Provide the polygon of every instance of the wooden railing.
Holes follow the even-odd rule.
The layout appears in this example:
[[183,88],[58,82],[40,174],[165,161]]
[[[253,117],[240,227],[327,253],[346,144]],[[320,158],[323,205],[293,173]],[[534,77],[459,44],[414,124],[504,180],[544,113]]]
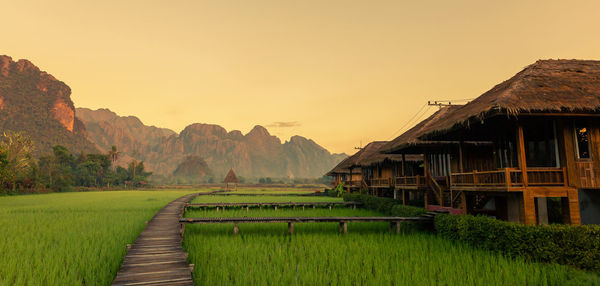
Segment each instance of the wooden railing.
[[[525,184],[523,178],[523,173],[520,169],[512,168],[507,168],[493,171],[476,171],[465,173],[451,173],[451,187],[480,187],[484,188],[488,187],[523,187]],[[566,172],[564,168],[531,168],[527,170],[527,186],[561,186],[566,185]]]
[[398,186],[411,186],[418,187],[425,186],[427,185],[426,178],[427,177],[420,175],[416,175],[418,176],[412,176],[396,177],[395,180],[395,185]]
[[378,178],[376,179],[370,179],[368,182],[370,187],[389,187],[393,186],[392,183],[392,179],[390,178]]
[[346,181],[344,182],[345,186],[350,187],[360,187],[361,185],[361,180],[353,180],[349,181]]

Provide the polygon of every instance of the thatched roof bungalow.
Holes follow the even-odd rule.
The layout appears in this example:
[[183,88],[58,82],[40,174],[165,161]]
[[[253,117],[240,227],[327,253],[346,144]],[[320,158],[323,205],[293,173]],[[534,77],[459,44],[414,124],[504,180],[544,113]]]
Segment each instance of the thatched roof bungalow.
[[[451,175],[451,191],[456,192],[466,192],[482,195],[482,190],[495,199],[495,216],[531,224],[548,222],[545,197],[562,197],[564,221],[576,224],[580,223],[580,213],[584,222],[600,223],[600,205],[594,202],[600,201],[599,191],[590,191],[600,189],[600,109],[600,61],[578,60],[540,60],[463,106],[459,107],[453,112],[431,126],[417,138],[424,141],[492,142],[492,147],[477,147],[470,158],[465,159],[463,172],[453,171]],[[579,196],[585,201],[586,209],[579,209]],[[488,163],[476,165],[476,161]]]

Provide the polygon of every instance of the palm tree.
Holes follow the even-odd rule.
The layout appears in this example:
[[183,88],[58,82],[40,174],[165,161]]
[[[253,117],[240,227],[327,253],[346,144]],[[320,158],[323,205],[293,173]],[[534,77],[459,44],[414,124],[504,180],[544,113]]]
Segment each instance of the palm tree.
[[113,145],[111,149],[108,153],[113,164],[114,166],[116,162],[120,157],[122,153],[118,151],[116,146]]
[[6,132],[2,134],[2,139],[0,143],[0,153],[3,153],[5,158],[6,164],[3,176],[12,183],[13,192],[16,192],[16,182],[18,178],[26,174],[34,164],[34,160],[32,154],[34,148],[33,143],[29,137],[21,133],[15,132]]

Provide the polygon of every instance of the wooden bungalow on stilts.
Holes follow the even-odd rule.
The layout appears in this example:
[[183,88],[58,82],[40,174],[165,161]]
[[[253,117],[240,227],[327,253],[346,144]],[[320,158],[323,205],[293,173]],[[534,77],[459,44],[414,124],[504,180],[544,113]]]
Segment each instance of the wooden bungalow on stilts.
[[444,122],[460,109],[461,105],[450,105],[442,108],[426,119],[416,125],[381,148],[381,152],[396,154],[406,157],[420,155],[423,159],[423,163],[419,166],[409,165],[402,168],[396,179],[395,188],[405,205],[410,200],[411,204],[420,203],[426,208],[433,209],[442,207],[449,208],[459,208],[466,212],[464,193],[450,191],[450,174],[461,170],[464,155],[461,148],[473,150],[482,146],[492,146],[490,141],[451,141],[444,138],[437,140],[421,140],[420,137],[434,129],[440,122]]
[[334,179],[331,183],[332,187],[336,188],[335,187],[343,183],[344,188],[349,192],[353,190],[360,190],[362,183],[362,177],[361,168],[353,163],[361,151],[358,152],[342,160],[339,164],[326,174]]
[[377,196],[391,197],[395,199],[397,198],[396,182],[398,177],[407,172],[411,174],[423,163],[423,157],[420,155],[407,155],[382,153],[381,148],[389,143],[388,141],[374,142],[373,143],[377,149],[374,148],[364,155],[360,163],[364,179],[371,193]]
[[[463,194],[466,198],[466,207],[469,213],[484,213],[501,219],[529,224],[564,223],[576,224],[585,223],[600,223],[600,61],[568,60],[540,60],[468,103],[432,125],[425,133],[418,136],[419,140],[433,142],[458,142],[459,171],[450,170],[449,191]],[[492,142],[467,149],[465,142]]]
[[339,184],[344,183],[350,180],[350,170],[343,167],[346,165],[346,161],[349,160],[350,156],[348,157],[347,157],[339,163],[333,169],[326,173],[326,176],[330,176],[332,179],[331,183],[331,187],[334,188],[339,185]]
[[231,183],[236,191],[239,183],[239,181],[233,169],[230,169],[224,180],[225,186],[225,190],[230,190],[230,185]]

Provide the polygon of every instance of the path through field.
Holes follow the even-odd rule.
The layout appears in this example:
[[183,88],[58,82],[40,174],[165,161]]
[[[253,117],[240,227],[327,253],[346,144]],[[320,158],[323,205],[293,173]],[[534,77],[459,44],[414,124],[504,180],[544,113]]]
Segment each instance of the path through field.
[[190,194],[174,200],[156,214],[130,248],[112,285],[194,285],[191,273],[192,269],[187,262],[187,254],[182,250],[179,219],[182,215],[185,206],[196,194]]

